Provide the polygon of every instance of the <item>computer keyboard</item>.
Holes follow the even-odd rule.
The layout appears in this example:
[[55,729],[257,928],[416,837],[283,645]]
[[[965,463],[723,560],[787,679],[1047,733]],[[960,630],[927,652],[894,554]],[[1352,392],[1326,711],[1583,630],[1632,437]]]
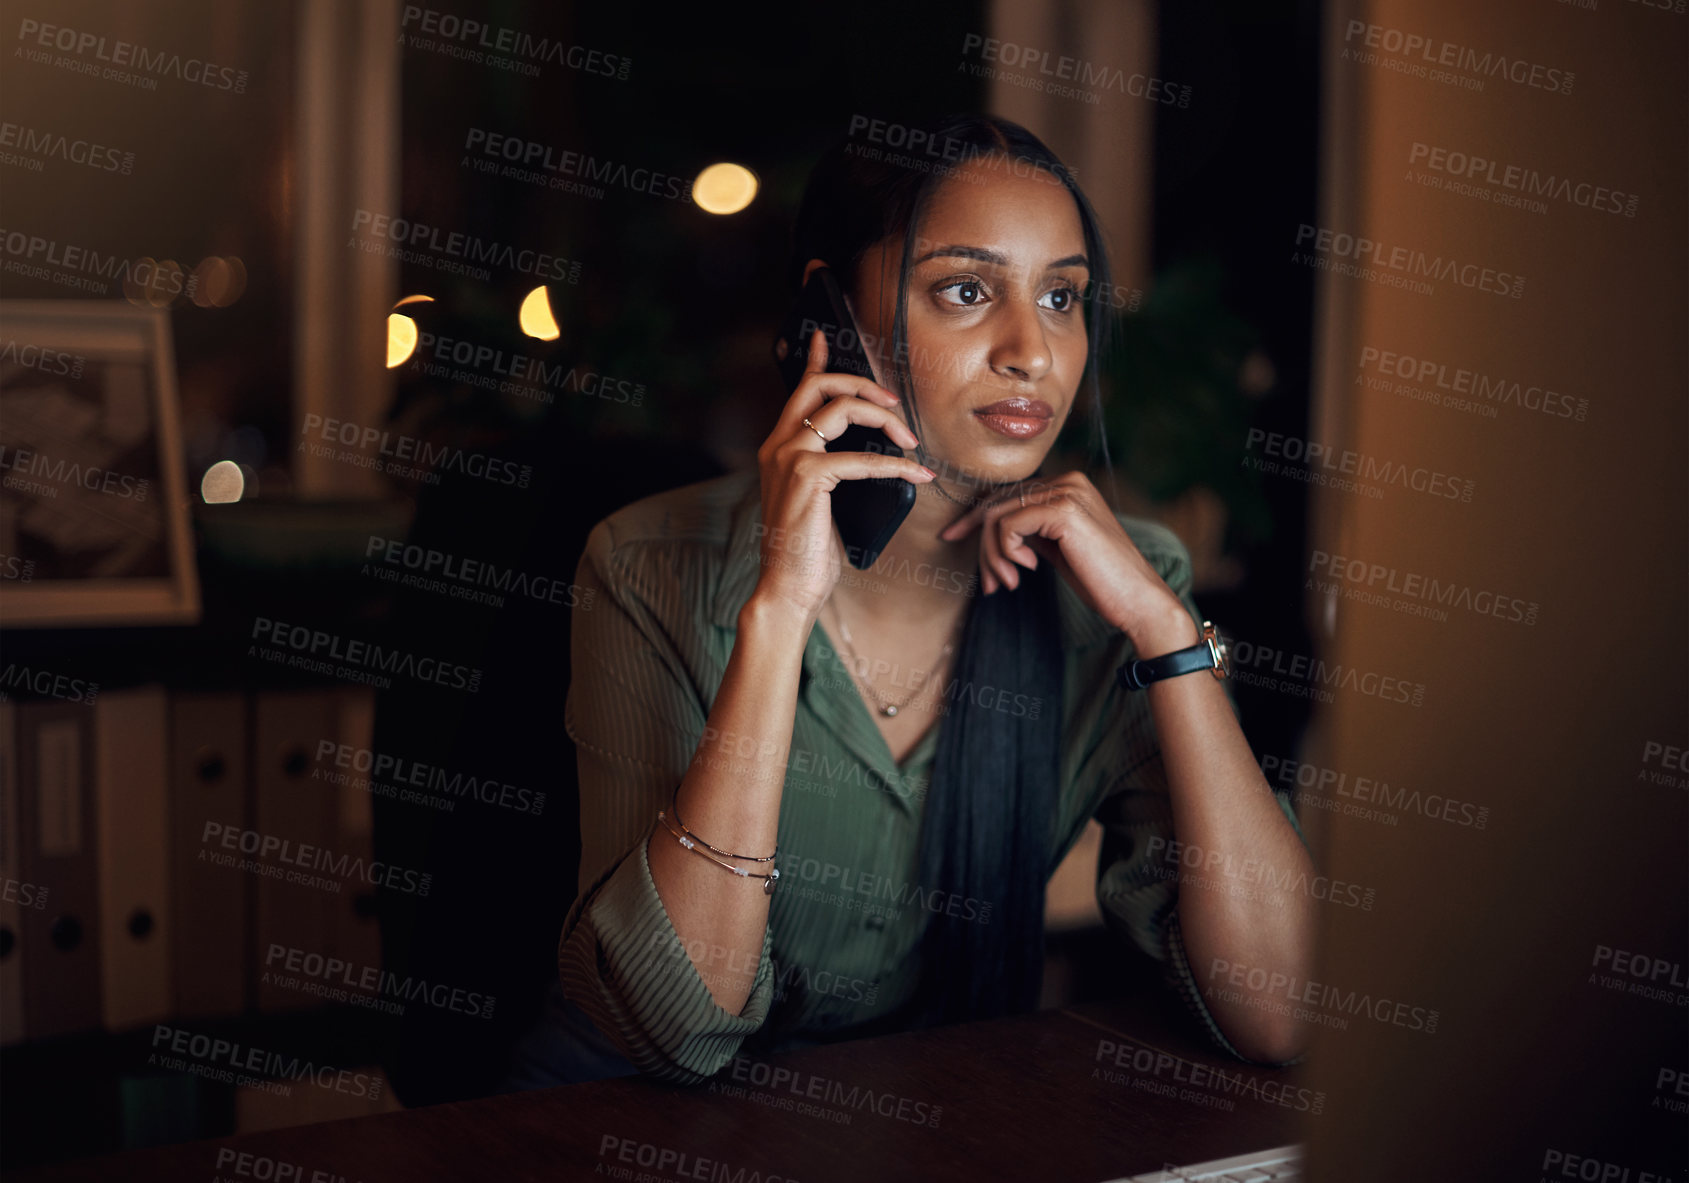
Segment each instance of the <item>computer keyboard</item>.
[[1290,1144],[1257,1152],[1178,1167],[1171,1167],[1108,1181],[1108,1183],[1299,1183],[1303,1179],[1301,1144]]

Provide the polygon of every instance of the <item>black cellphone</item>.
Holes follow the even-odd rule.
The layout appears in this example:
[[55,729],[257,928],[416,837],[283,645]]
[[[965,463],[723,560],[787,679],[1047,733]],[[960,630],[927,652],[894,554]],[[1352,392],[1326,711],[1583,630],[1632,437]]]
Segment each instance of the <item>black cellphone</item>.
[[[848,310],[837,277],[829,267],[814,269],[794,310],[773,344],[774,357],[789,394],[800,383],[808,360],[810,339],[817,327],[824,332],[828,348],[827,372],[848,373],[874,380],[861,337]],[[832,514],[849,562],[860,570],[871,567],[914,506],[916,491],[912,483],[898,477],[844,480],[831,493]],[[902,457],[903,451],[883,430],[855,423],[825,446],[827,451],[864,451]]]

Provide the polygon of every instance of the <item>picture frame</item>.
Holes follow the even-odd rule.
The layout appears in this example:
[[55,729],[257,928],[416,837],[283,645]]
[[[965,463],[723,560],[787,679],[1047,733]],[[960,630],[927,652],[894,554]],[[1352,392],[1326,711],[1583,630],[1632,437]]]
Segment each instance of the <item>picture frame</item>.
[[183,459],[182,431],[168,310],[134,306],[124,300],[0,300],[0,627],[184,625],[199,621],[201,604]]

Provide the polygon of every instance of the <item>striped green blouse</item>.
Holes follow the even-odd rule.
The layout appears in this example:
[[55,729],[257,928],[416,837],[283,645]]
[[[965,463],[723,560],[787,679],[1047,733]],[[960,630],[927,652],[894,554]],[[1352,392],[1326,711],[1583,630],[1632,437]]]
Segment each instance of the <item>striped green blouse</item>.
[[[650,873],[644,841],[691,763],[735,641],[737,616],[759,579],[760,484],[753,469],[647,498],[615,512],[593,529],[576,575],[590,609],[575,615],[565,725],[578,751],[582,844],[579,893],[565,920],[558,957],[563,990],[642,1072],[696,1084],[722,1069],[745,1044],[770,1049],[882,1030],[915,994],[924,921],[939,911],[989,924],[994,901],[963,898],[917,882],[918,832],[939,729],[933,726],[898,765],[822,627],[813,628],[806,645],[778,829],[780,878],[749,1000],[738,1015],[719,1007],[668,917]],[[1065,657],[1060,806],[1046,873],[1052,873],[1094,816],[1104,828],[1096,891],[1106,924],[1154,960],[1221,1049],[1239,1058],[1206,1009],[1183,949],[1176,910],[1177,866],[1164,857],[1173,829],[1167,783],[1146,695],[1121,691],[1114,672],[1132,651],[1128,638],[1095,615],[1063,581],[1058,594]],[[1156,523],[1121,515],[1124,529],[1196,618],[1188,553],[1173,533]],[[1041,704],[998,687],[957,689],[1008,717],[1034,714]],[[722,961],[723,951],[691,950],[727,974],[751,971]],[[975,572],[939,575],[972,592]],[[1276,800],[1301,835],[1287,795]]]

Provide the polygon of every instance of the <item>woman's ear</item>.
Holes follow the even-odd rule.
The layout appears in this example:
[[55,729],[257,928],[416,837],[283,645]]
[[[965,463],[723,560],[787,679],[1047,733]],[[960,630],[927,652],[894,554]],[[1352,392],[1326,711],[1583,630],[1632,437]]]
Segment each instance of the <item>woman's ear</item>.
[[805,266],[802,278],[802,284],[799,286],[806,286],[813,272],[818,268],[829,266],[826,262],[819,258],[811,258]]

